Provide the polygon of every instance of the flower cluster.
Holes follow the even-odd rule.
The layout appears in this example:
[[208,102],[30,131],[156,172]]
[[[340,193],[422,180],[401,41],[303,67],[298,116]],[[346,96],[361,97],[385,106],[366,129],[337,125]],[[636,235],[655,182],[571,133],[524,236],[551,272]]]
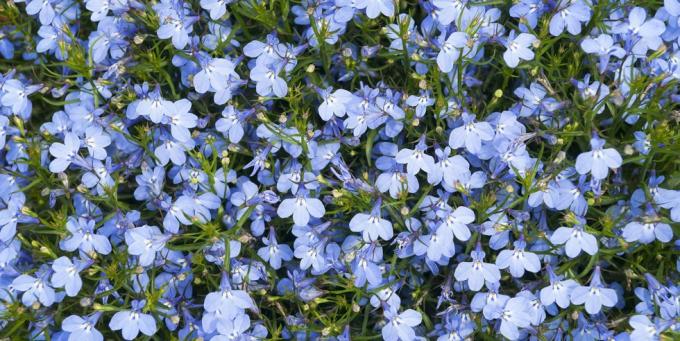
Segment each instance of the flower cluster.
[[11,339],[88,340],[153,338],[160,340],[454,340],[485,338],[517,340],[660,340],[680,337],[680,40],[680,1],[529,0],[476,2],[465,0],[9,0],[0,5],[0,334]]

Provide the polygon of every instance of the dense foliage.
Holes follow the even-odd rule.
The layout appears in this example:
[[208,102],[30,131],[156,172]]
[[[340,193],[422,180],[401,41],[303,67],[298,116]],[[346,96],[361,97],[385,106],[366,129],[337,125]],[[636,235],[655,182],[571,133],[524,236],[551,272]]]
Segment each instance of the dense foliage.
[[261,339],[390,340],[530,339],[535,340],[668,340],[680,338],[680,4],[679,0],[416,0],[10,0],[0,3],[0,337],[19,340],[257,340]]

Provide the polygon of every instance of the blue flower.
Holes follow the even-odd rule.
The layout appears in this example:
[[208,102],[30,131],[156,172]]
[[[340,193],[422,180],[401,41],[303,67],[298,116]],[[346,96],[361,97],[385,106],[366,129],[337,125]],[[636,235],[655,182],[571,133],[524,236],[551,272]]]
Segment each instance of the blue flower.
[[658,221],[658,217],[652,210],[651,215],[641,217],[641,221],[632,221],[625,226],[622,231],[622,237],[629,243],[637,241],[644,244],[648,244],[658,239],[661,243],[666,243],[672,240],[673,236],[673,231],[669,224]]
[[450,72],[453,68],[454,63],[462,56],[467,56],[471,50],[468,46],[469,36],[464,32],[452,32],[449,36],[441,45],[440,51],[437,56],[437,64],[440,69],[441,70],[446,73]]
[[229,104],[222,112],[222,117],[217,120],[215,124],[215,129],[224,134],[225,137],[228,137],[231,143],[238,143],[243,138],[245,121],[253,112],[252,110],[243,111],[239,111]]
[[150,266],[154,261],[157,253],[165,248],[165,244],[168,239],[169,238],[161,233],[158,227],[145,225],[143,226],[127,230],[125,234],[125,241],[128,246],[128,253],[132,255],[139,256],[139,264],[142,266]]
[[111,246],[110,242],[106,236],[95,233],[94,229],[96,221],[93,219],[69,217],[66,223],[66,229],[70,232],[70,236],[59,243],[61,249],[68,251],[72,251],[79,250],[87,254],[94,252],[105,255],[111,253]]
[[82,159],[78,154],[80,147],[80,140],[76,134],[70,132],[65,134],[63,144],[57,142],[51,145],[49,149],[50,154],[56,158],[50,162],[49,168],[52,173],[57,173],[63,172],[72,163]]
[[425,136],[423,135],[413,150],[406,148],[400,150],[395,157],[396,162],[400,164],[407,164],[407,171],[409,174],[416,175],[421,169],[427,173],[433,172],[434,166],[434,158],[431,156],[425,153],[428,147],[425,143]]
[[573,289],[571,296],[571,302],[576,305],[585,304],[585,308],[588,313],[592,315],[599,313],[603,306],[608,307],[612,307],[617,303],[618,299],[616,290],[604,287],[601,281],[600,267],[598,265],[595,269],[589,286],[579,286]]
[[647,16],[646,10],[640,7],[635,7],[630,10],[628,22],[623,22],[613,25],[611,32],[621,34],[630,34],[629,42],[632,44],[632,52],[638,56],[644,56],[648,50],[655,50],[663,43],[661,36],[666,29],[663,21],[653,18],[646,20]]
[[591,234],[585,232],[582,225],[577,225],[572,228],[564,227],[559,227],[550,237],[550,242],[555,245],[565,245],[565,253],[571,258],[575,258],[583,251],[590,255],[595,255],[598,251],[597,239]]
[[191,109],[191,102],[185,99],[181,99],[178,101],[174,102],[169,113],[167,115],[170,121],[171,131],[172,137],[178,141],[182,142],[191,140],[191,135],[188,128],[194,128],[197,124],[197,116],[189,112]]
[[[15,237],[18,223],[38,223],[38,219],[27,215],[22,212],[22,207],[24,203],[24,199],[16,201],[10,201],[5,209],[0,210],[0,241],[7,242],[11,240]],[[19,189],[11,189],[14,191]]]
[[412,309],[408,309],[398,314],[396,310],[389,309],[384,312],[385,316],[388,321],[382,329],[382,333],[383,339],[387,341],[408,340],[416,340],[416,335],[413,328],[419,325],[422,321],[422,317],[420,313]]
[[256,82],[256,91],[261,96],[269,96],[273,93],[276,97],[285,97],[288,91],[288,87],[284,78],[280,77],[281,67],[274,64],[266,63],[259,63],[250,71],[250,78]]
[[[0,103],[4,106],[11,108],[13,114],[21,116],[23,118],[29,117],[31,112],[32,106],[31,102],[27,97],[39,90],[43,86],[39,85],[32,85],[26,86],[21,81],[14,79],[10,79],[0,84],[2,86],[0,87],[2,96],[0,99]],[[37,3],[39,0],[35,0]]]
[[464,147],[471,153],[476,154],[480,152],[481,150],[482,141],[491,141],[494,136],[494,131],[490,124],[486,122],[475,122],[475,115],[464,112],[462,115],[462,125],[452,130],[449,139],[449,146],[454,149]]
[[219,314],[224,315],[228,320],[244,313],[245,309],[257,310],[255,303],[247,292],[242,290],[236,290],[232,289],[231,284],[226,273],[223,272],[220,287],[220,291],[207,294],[203,305],[206,311],[210,313],[219,312]]
[[131,310],[120,311],[115,313],[109,322],[109,326],[113,331],[122,330],[123,339],[132,340],[136,338],[140,331],[145,335],[152,336],[156,333],[157,329],[156,321],[152,315],[143,313],[141,311],[146,303],[144,300],[133,300],[131,303]]
[[556,36],[560,35],[566,27],[567,31],[572,35],[578,35],[581,31],[581,24],[589,21],[591,16],[590,8],[588,6],[583,0],[560,0],[558,5],[557,11],[550,20],[549,29],[551,35]]
[[613,38],[609,35],[605,34],[601,34],[595,38],[587,38],[582,41],[581,44],[582,49],[587,53],[592,54],[597,54],[599,57],[599,64],[598,64],[600,73],[603,73],[607,68],[611,56],[619,58],[623,58],[627,52],[617,44],[615,44]]
[[547,307],[555,302],[560,308],[565,309],[570,305],[571,293],[574,288],[578,286],[577,282],[571,279],[563,280],[564,276],[557,276],[549,265],[547,269],[550,281],[550,285],[540,290],[540,299],[542,304]]
[[190,150],[194,148],[195,144],[194,140],[190,138],[184,141],[174,140],[169,136],[162,134],[161,142],[159,144],[154,150],[154,154],[158,159],[161,165],[167,165],[171,160],[174,165],[183,165],[186,161],[186,150]]
[[459,263],[455,270],[454,275],[457,281],[467,281],[468,287],[474,291],[479,291],[486,282],[487,287],[489,287],[490,283],[495,283],[499,281],[501,276],[498,267],[493,264],[483,262],[486,253],[481,250],[481,246],[478,242],[476,249],[472,251],[471,255],[473,260],[472,262],[463,262]]
[[25,306],[30,307],[35,303],[38,302],[45,306],[50,306],[55,302],[56,298],[54,290],[49,284],[48,278],[50,273],[45,269],[42,269],[33,276],[23,274],[14,279],[11,284],[12,288],[23,293],[22,298],[22,302]]
[[656,318],[653,323],[646,315],[634,315],[629,319],[629,323],[633,330],[630,335],[630,340],[659,340],[659,336],[663,331],[667,329],[672,325],[673,321],[666,321]]
[[520,23],[528,25],[532,29],[536,27],[539,18],[544,14],[546,7],[543,1],[539,0],[521,0],[512,6],[509,11],[510,16],[520,19]]
[[235,71],[235,66],[233,62],[224,58],[212,58],[205,56],[199,54],[199,61],[201,61],[201,70],[193,76],[193,82],[196,92],[202,94],[208,91],[212,91],[217,92],[226,89],[229,85],[229,78],[239,79],[239,75]]
[[409,107],[415,107],[415,116],[418,118],[422,118],[425,114],[427,107],[432,106],[435,102],[435,100],[431,98],[428,91],[421,91],[419,96],[412,95],[407,98],[405,102]]
[[190,42],[189,35],[193,29],[193,23],[197,21],[198,17],[185,16],[183,11],[180,13],[173,12],[166,16],[159,16],[161,21],[161,26],[157,29],[157,34],[160,39],[171,39],[173,46],[178,49],[182,49]]
[[296,225],[305,226],[309,221],[311,216],[317,218],[321,218],[325,213],[325,208],[322,202],[318,198],[307,197],[307,194],[305,190],[299,190],[295,198],[291,198],[283,199],[277,209],[277,214],[282,218],[286,218],[292,216]]
[[394,14],[394,2],[391,0],[359,0],[352,3],[358,9],[366,9],[366,14],[368,18],[372,19],[376,18],[381,14],[388,17],[392,17]]
[[633,143],[633,147],[639,152],[643,155],[647,155],[652,147],[652,143],[648,135],[641,131],[637,131],[633,133],[636,141]]
[[325,121],[330,120],[333,116],[342,117],[347,113],[347,106],[355,101],[355,96],[347,90],[339,89],[331,93],[332,89],[331,87],[324,89],[320,89],[319,92],[323,99],[323,101],[319,107],[318,110],[320,117]]
[[83,318],[77,315],[70,315],[63,320],[61,324],[62,330],[69,333],[68,341],[103,341],[104,339],[102,333],[95,328],[95,327],[102,312],[98,312]]
[[393,235],[392,223],[389,221],[381,217],[381,210],[382,200],[378,199],[371,210],[370,214],[362,213],[358,213],[350,220],[349,225],[351,231],[356,232],[361,232],[363,236],[364,241],[369,242],[376,241],[380,238],[386,241],[392,239]]
[[289,246],[285,244],[279,244],[277,240],[275,235],[274,228],[270,226],[270,233],[268,238],[263,238],[262,241],[266,246],[259,249],[257,253],[263,260],[268,262],[273,268],[278,270],[281,266],[282,261],[290,261],[293,257],[293,252]]
[[479,292],[474,295],[470,305],[471,310],[474,312],[482,312],[484,317],[488,320],[492,320],[497,318],[498,311],[503,309],[510,297],[499,293],[499,287],[500,283],[491,283],[489,286],[489,292]]
[[363,287],[368,282],[370,286],[379,286],[382,282],[382,274],[379,265],[371,258],[370,251],[370,247],[359,252],[358,256],[353,259],[351,265],[352,273],[354,277],[354,285],[358,287]]
[[227,11],[227,5],[234,0],[200,0],[200,7],[208,11],[211,19],[215,20],[219,19],[225,15]]
[[86,262],[76,260],[75,265],[68,257],[62,256],[54,261],[52,265],[54,272],[52,275],[51,280],[52,285],[56,288],[64,288],[68,296],[73,297],[77,295],[82,286],[82,281],[80,277],[79,272],[83,270],[87,267],[88,263]]
[[467,225],[473,223],[475,220],[475,214],[469,207],[461,206],[453,210],[449,209],[437,211],[437,215],[442,219],[442,221],[438,228],[445,228],[451,231],[456,237],[458,239],[462,241],[466,241],[470,239],[471,233]]
[[413,249],[414,254],[421,256],[426,253],[428,258],[433,261],[440,261],[443,257],[448,259],[455,254],[455,247],[453,239],[453,232],[448,228],[440,226],[430,234],[423,234],[414,242]]
[[606,179],[609,169],[614,170],[622,166],[622,159],[619,153],[614,148],[604,148],[605,141],[595,136],[590,140],[591,147],[591,151],[582,153],[577,157],[575,167],[579,174],[586,174],[591,173],[594,179],[599,180]]
[[55,17],[55,10],[52,3],[56,1],[50,0],[27,0],[26,11],[28,15],[34,15],[38,14],[41,25],[50,25]]
[[525,251],[526,243],[523,238],[513,243],[515,244],[515,250],[502,250],[498,255],[496,259],[496,265],[501,269],[509,268],[509,270],[512,276],[518,278],[522,277],[526,271],[536,273],[541,269],[539,257],[534,253]]
[[528,308],[530,305],[526,298],[519,296],[509,299],[502,310],[498,308],[498,317],[501,321],[499,330],[501,334],[510,340],[516,340],[520,338],[519,328],[526,328],[530,326],[531,318]]
[[534,35],[526,33],[521,33],[516,36],[514,31],[511,31],[504,45],[507,50],[503,53],[503,57],[506,63],[509,67],[514,68],[518,65],[520,60],[531,61],[534,57],[534,53],[528,48],[537,40]]
[[111,144],[111,139],[109,135],[105,133],[101,127],[97,126],[88,127],[85,131],[85,137],[83,140],[84,145],[88,150],[90,156],[98,160],[102,160],[106,158],[107,154],[105,148]]

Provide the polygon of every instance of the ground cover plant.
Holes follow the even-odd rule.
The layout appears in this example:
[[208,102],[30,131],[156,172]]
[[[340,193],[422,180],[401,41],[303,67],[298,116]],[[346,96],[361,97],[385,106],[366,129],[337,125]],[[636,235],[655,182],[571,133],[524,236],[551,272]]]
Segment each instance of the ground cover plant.
[[0,2],[0,338],[15,340],[293,340],[671,340],[680,338],[680,87],[680,1],[672,0],[9,0]]

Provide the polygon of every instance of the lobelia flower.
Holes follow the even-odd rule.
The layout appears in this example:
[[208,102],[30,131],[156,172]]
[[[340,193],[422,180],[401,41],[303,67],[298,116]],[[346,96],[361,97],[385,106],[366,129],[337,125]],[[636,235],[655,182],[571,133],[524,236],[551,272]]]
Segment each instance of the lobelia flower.
[[[2,86],[0,87],[2,96],[0,98],[0,102],[3,106],[10,107],[13,114],[21,116],[23,118],[29,117],[31,112],[32,106],[28,96],[36,92],[43,87],[40,85],[32,85],[26,86],[21,81],[14,79],[10,79],[0,84]],[[39,0],[35,0],[34,2],[39,2]]]
[[79,272],[85,269],[89,264],[88,262],[76,260],[75,265],[68,257],[62,256],[54,261],[52,265],[52,269],[54,272],[51,278],[51,283],[55,288],[59,288],[63,287],[69,297],[73,297],[77,295],[82,286],[82,281],[80,277]]
[[331,93],[332,87],[325,89],[319,89],[318,91],[323,99],[323,100],[318,109],[319,116],[325,121],[330,120],[333,116],[338,117],[342,117],[346,115],[348,105],[355,101],[355,96],[347,90],[339,89]]
[[368,282],[369,286],[379,286],[382,282],[382,274],[378,263],[373,259],[369,253],[372,248],[369,247],[360,252],[358,256],[353,259],[351,265],[352,273],[354,277],[354,285],[358,287],[363,287]]
[[622,231],[622,236],[628,243],[638,241],[644,244],[648,244],[658,239],[661,243],[666,243],[672,240],[673,236],[673,231],[670,225],[660,221],[658,216],[651,205],[648,204],[647,214],[641,218],[641,221],[632,221],[625,226]]
[[152,336],[156,333],[157,329],[156,321],[152,315],[143,313],[141,312],[147,302],[144,300],[133,300],[131,303],[131,310],[119,311],[114,314],[109,323],[109,328],[114,331],[122,330],[123,339],[132,340],[136,338],[140,331],[145,335]]
[[259,249],[257,253],[263,260],[267,262],[275,269],[280,269],[282,261],[290,261],[293,257],[293,252],[290,247],[286,244],[279,244],[276,238],[274,227],[270,227],[270,231],[269,236],[262,239],[263,242],[266,246]]
[[540,300],[531,291],[527,290],[523,290],[516,295],[519,297],[523,297],[526,301],[529,308],[525,310],[530,316],[530,321],[531,325],[535,326],[539,326],[545,321],[546,317],[546,311]]
[[409,107],[415,107],[415,116],[418,118],[422,118],[425,114],[427,107],[431,106],[435,103],[434,99],[430,97],[429,91],[421,91],[419,96],[412,95],[407,98],[405,102]]
[[102,313],[99,311],[84,318],[77,315],[71,315],[67,317],[62,321],[61,326],[62,330],[69,333],[68,337],[68,341],[103,341],[104,339],[102,334],[95,327]]
[[603,306],[608,307],[612,307],[617,303],[618,299],[615,289],[605,288],[601,281],[600,267],[596,266],[589,286],[578,286],[573,289],[571,296],[571,302],[576,305],[585,304],[585,310],[592,315],[599,313]]
[[527,299],[521,296],[510,298],[502,309],[496,308],[496,314],[501,321],[499,330],[501,334],[510,340],[516,340],[520,338],[519,328],[526,328],[530,326],[531,316],[528,310],[530,304]]
[[514,31],[511,31],[504,45],[507,49],[503,54],[503,58],[509,67],[514,68],[518,65],[520,60],[530,61],[534,58],[534,54],[529,47],[538,39],[534,35],[527,33],[521,33],[517,36]]
[[407,164],[407,172],[412,175],[415,175],[422,170],[429,174],[434,168],[434,158],[431,156],[425,153],[427,146],[425,142],[425,137],[423,134],[413,150],[405,148],[400,150],[395,157],[396,162],[400,164]]
[[56,14],[55,9],[52,4],[56,1],[50,0],[31,0],[27,2],[26,9],[26,13],[30,15],[34,15],[38,14],[39,20],[42,25],[47,25],[51,24],[54,19]]
[[23,274],[17,277],[12,281],[11,286],[15,290],[23,292],[22,298],[22,302],[25,306],[30,307],[36,302],[38,302],[45,306],[50,306],[55,302],[56,298],[54,289],[49,284],[49,270],[42,268],[34,276]]
[[154,154],[158,159],[160,165],[167,165],[169,161],[178,166],[184,165],[187,159],[186,156],[186,151],[195,148],[195,141],[191,138],[183,141],[177,140],[165,133],[160,135],[161,137],[159,142],[160,144],[154,150]]
[[161,24],[157,31],[158,38],[163,39],[171,39],[173,46],[177,49],[183,49],[190,41],[189,35],[193,30],[193,24],[198,21],[198,17],[189,16],[185,16],[181,8],[182,13],[178,14],[174,13],[161,20]]
[[491,141],[494,136],[494,130],[488,122],[475,122],[475,115],[474,115],[463,112],[462,117],[463,125],[452,130],[449,140],[449,146],[454,149],[464,147],[471,153],[476,154],[480,152],[482,141]]
[[636,141],[633,143],[633,147],[641,154],[644,155],[648,155],[650,150],[652,146],[652,142],[649,136],[643,132],[641,131],[637,131],[633,133]]
[[234,0],[200,0],[200,7],[208,11],[212,20],[217,20],[224,16],[227,12],[227,5]]
[[233,290],[227,274],[223,272],[220,287],[220,291],[207,294],[203,305],[207,313],[219,311],[228,318],[232,318],[244,314],[245,309],[251,309],[257,312],[257,307],[254,301],[246,291],[240,290]]
[[244,137],[244,127],[246,118],[252,114],[252,110],[243,111],[239,111],[229,104],[222,112],[222,117],[215,122],[215,129],[224,134],[225,137],[228,137],[231,143],[237,143]]
[[486,253],[481,248],[481,244],[477,243],[476,249],[471,252],[472,262],[463,262],[459,263],[455,270],[454,275],[457,281],[467,281],[468,287],[474,291],[478,291],[486,284],[488,289],[490,284],[499,282],[501,276],[498,267],[493,264],[483,262]]
[[391,222],[381,217],[381,212],[382,200],[379,198],[374,205],[370,213],[371,214],[362,213],[358,213],[350,220],[349,225],[351,231],[356,232],[361,232],[364,241],[368,242],[377,241],[379,238],[387,241],[393,238],[393,230]]
[[511,297],[499,293],[499,289],[500,283],[490,283],[489,288],[489,292],[479,292],[474,295],[470,305],[471,311],[476,312],[482,312],[484,317],[488,320],[496,319],[498,314],[498,310],[503,308]]
[[607,177],[609,169],[614,170],[622,166],[622,159],[619,153],[614,148],[604,148],[605,141],[595,136],[590,140],[591,151],[582,153],[578,156],[575,165],[575,167],[579,174],[586,174],[591,173],[594,179],[598,180],[602,180]]
[[556,303],[560,308],[565,309],[570,305],[571,293],[579,284],[575,281],[571,279],[563,280],[564,276],[559,276],[555,274],[550,266],[546,266],[546,270],[548,271],[550,281],[550,285],[540,290],[540,295],[541,303],[546,307],[554,303]]
[[32,217],[22,212],[23,200],[18,201],[10,201],[5,209],[0,210],[0,241],[7,242],[15,238],[18,223],[36,223],[40,221],[36,218]]
[[375,19],[381,14],[388,17],[392,17],[394,14],[394,2],[391,0],[358,0],[353,2],[353,5],[358,9],[365,9],[367,17],[371,19]]
[[125,241],[128,246],[128,252],[130,255],[139,256],[139,264],[142,266],[150,266],[154,261],[157,253],[165,248],[165,244],[169,237],[162,234],[158,227],[154,226],[143,225],[143,226],[127,230],[125,233]]
[[69,217],[66,223],[66,229],[70,232],[70,236],[59,243],[60,248],[67,251],[72,251],[79,250],[87,254],[94,252],[105,255],[109,254],[111,251],[111,246],[110,242],[106,236],[95,233],[94,229],[96,223],[94,219]]
[[550,237],[550,242],[555,245],[560,245],[564,244],[564,248],[567,255],[571,258],[575,258],[583,251],[591,256],[596,254],[598,251],[597,239],[592,235],[584,231],[583,225],[579,224],[572,228],[564,227],[559,227]]
[[648,50],[656,50],[662,43],[661,35],[667,29],[662,21],[656,18],[647,19],[647,14],[644,8],[639,7],[635,7],[630,10],[628,21],[615,24],[612,28],[612,33],[623,34],[631,34],[632,53],[639,56],[644,56]]
[[453,234],[451,230],[445,227],[438,227],[430,234],[423,234],[414,242],[413,249],[414,254],[419,256],[425,254],[426,254],[429,259],[433,261],[440,261],[443,257],[447,259],[454,256],[455,252],[455,248]]
[[531,252],[525,252],[526,243],[521,235],[520,240],[514,242],[515,250],[502,250],[498,255],[496,259],[496,264],[500,270],[508,268],[512,276],[516,278],[524,276],[525,270],[534,273],[538,272],[540,269],[540,261],[537,255]]
[[102,160],[106,158],[107,154],[106,149],[111,143],[111,139],[108,134],[104,133],[103,129],[99,126],[94,126],[92,127],[88,127],[85,131],[85,137],[83,141],[84,145],[88,149],[88,153],[95,159]]
[[189,112],[191,108],[191,102],[185,99],[181,99],[173,103],[170,112],[168,112],[166,116],[170,119],[171,133],[172,137],[181,142],[187,141],[191,140],[191,135],[188,128],[194,128],[197,124],[197,116]]
[[419,325],[422,321],[422,317],[420,313],[412,309],[408,309],[398,314],[396,310],[388,309],[384,311],[385,318],[388,320],[382,329],[382,335],[384,340],[389,341],[395,341],[400,340],[404,341],[409,340],[416,340],[416,335],[413,328]]
[[470,39],[466,32],[452,32],[449,36],[442,44],[439,52],[437,56],[437,64],[441,71],[447,73],[453,70],[453,66],[460,57],[468,55],[470,52],[470,48],[466,48]]
[[56,158],[50,162],[49,168],[51,172],[56,173],[63,172],[70,164],[82,159],[78,154],[80,147],[80,140],[75,133],[70,132],[65,134],[63,144],[56,142],[51,145],[49,149],[50,154]]
[[543,14],[545,10],[545,6],[543,2],[539,0],[521,0],[512,6],[509,11],[509,15],[515,18],[520,18],[522,24],[527,24],[532,29],[536,27],[538,20]]
[[456,237],[458,239],[462,241],[466,241],[470,239],[471,233],[467,225],[473,223],[475,219],[475,215],[473,211],[467,207],[461,206],[452,211],[451,209],[438,211],[437,215],[443,220],[439,226],[441,228],[445,228],[451,231]]
[[554,36],[560,35],[564,31],[565,27],[571,35],[578,35],[581,31],[581,24],[586,23],[590,20],[591,14],[590,9],[586,3],[582,0],[559,0],[557,7],[557,11],[550,20],[549,29],[550,34]]
[[630,335],[630,340],[659,340],[659,337],[662,332],[670,327],[674,323],[671,321],[665,321],[656,317],[652,322],[649,317],[644,315],[634,315],[629,319],[629,323],[633,330]]
[[615,44],[613,38],[607,34],[601,34],[595,38],[586,38],[581,43],[581,47],[586,53],[593,54],[597,54],[599,57],[598,71],[603,74],[607,68],[609,61],[612,56],[619,58],[619,59],[624,57],[627,52],[617,44]]
[[292,216],[296,225],[303,226],[308,224],[310,217],[321,218],[325,213],[325,208],[321,200],[307,196],[308,194],[306,190],[300,187],[295,198],[291,198],[283,199],[277,209],[277,214],[282,218],[286,218]]
[[201,70],[193,76],[193,84],[196,91],[201,94],[205,93],[210,90],[216,92],[225,89],[229,86],[228,81],[230,77],[237,79],[239,79],[239,75],[235,71],[235,66],[233,62],[224,58],[211,58],[203,55],[199,55],[199,61],[201,61]]
[[273,93],[276,97],[285,97],[288,91],[288,86],[286,83],[285,79],[280,76],[282,69],[281,67],[271,63],[258,62],[254,68],[250,71],[250,78],[256,82],[256,92],[261,96],[269,96]]

